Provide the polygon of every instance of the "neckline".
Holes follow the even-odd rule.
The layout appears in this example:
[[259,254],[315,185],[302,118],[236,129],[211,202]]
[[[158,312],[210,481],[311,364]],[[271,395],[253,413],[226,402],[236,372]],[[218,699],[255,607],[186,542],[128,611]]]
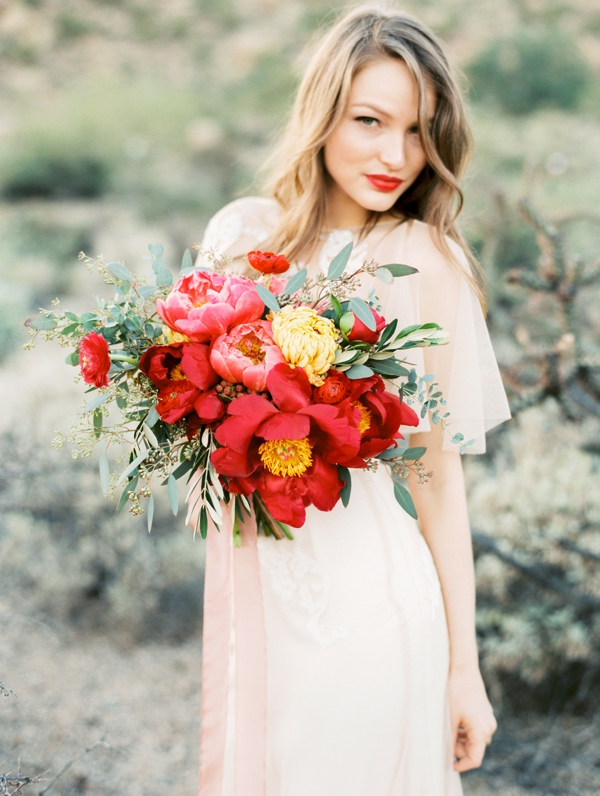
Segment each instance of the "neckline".
[[[364,225],[355,225],[353,226],[337,227],[327,228],[323,229],[323,234],[328,235],[337,232],[352,232],[361,231],[364,227]],[[370,229],[368,234],[383,226],[387,226],[391,224],[401,225],[406,219],[392,218],[385,221],[381,221],[377,223]]]

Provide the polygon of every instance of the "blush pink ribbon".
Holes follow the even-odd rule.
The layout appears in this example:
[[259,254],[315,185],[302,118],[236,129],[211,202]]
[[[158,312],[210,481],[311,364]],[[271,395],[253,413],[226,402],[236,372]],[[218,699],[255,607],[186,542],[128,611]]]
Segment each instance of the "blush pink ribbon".
[[266,641],[264,613],[257,547],[257,532],[254,518],[248,519],[241,527],[241,547],[234,549],[232,543],[232,515],[230,507],[223,506],[224,521],[220,531],[211,526],[207,534],[203,637],[201,750],[200,757],[199,796],[223,796],[223,785],[226,741],[232,620],[235,640],[235,715],[234,796],[266,796]]

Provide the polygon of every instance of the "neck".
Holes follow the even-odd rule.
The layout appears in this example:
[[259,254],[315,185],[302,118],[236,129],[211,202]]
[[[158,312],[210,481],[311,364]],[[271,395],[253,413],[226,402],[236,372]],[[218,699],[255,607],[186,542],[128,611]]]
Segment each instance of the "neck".
[[331,184],[327,186],[326,201],[326,226],[333,229],[337,228],[360,227],[366,223],[369,214],[367,210],[354,201],[335,184]]

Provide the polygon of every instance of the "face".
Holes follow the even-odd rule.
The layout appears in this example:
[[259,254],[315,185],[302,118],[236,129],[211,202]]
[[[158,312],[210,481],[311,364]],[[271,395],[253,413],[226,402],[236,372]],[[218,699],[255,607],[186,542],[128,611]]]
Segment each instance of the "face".
[[[324,148],[325,165],[330,178],[327,190],[327,224],[332,227],[357,226],[365,222],[369,211],[386,213],[417,178],[427,162],[418,131],[418,87],[404,62],[398,59],[386,58],[367,65],[353,77],[348,105],[341,120],[326,142]],[[430,120],[435,112],[435,99],[433,91],[427,88],[427,109]]]

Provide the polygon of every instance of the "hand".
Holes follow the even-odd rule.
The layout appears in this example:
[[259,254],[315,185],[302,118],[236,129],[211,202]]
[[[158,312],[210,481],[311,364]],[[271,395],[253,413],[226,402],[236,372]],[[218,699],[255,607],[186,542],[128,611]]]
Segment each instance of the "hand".
[[478,668],[461,671],[451,671],[449,677],[449,694],[452,737],[454,741],[454,770],[462,772],[479,767],[482,763],[486,748],[497,728],[497,724],[491,706],[487,697],[484,684]]

